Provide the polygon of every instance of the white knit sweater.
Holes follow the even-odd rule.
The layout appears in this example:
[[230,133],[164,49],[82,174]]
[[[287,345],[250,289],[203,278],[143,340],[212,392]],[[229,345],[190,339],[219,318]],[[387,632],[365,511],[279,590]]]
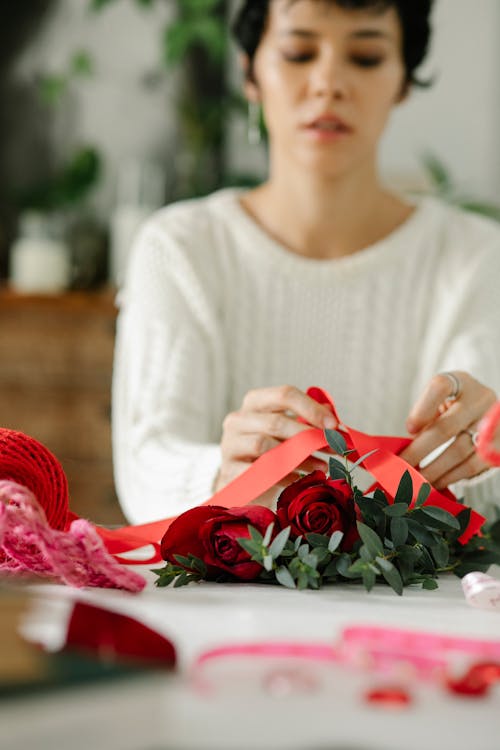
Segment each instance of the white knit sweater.
[[[209,498],[220,461],[221,424],[226,414],[238,408],[248,389],[289,383],[303,389],[316,384],[333,394],[342,421],[358,429],[378,434],[404,434],[408,411],[429,379],[441,370],[465,370],[500,393],[500,230],[495,223],[457,210],[430,199],[424,199],[410,218],[387,238],[355,254],[335,260],[316,260],[299,256],[280,246],[249,217],[239,203],[237,190],[223,190],[206,198],[174,204],[159,211],[146,223],[136,241],[120,303],[113,389],[113,447],[117,489],[124,512],[136,524],[177,514]],[[458,487],[467,502],[484,511],[496,499],[500,503],[499,472],[491,471]]]

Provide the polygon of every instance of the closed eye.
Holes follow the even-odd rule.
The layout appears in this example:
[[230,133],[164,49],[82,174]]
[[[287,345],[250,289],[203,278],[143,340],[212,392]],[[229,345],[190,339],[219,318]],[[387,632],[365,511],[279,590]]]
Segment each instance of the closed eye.
[[368,68],[373,68],[378,66],[382,64],[384,60],[383,58],[378,56],[352,55],[350,59],[352,63],[353,63],[359,67]]
[[283,56],[286,61],[294,63],[301,63],[309,61],[313,59],[313,53],[297,53],[293,54],[283,53]]

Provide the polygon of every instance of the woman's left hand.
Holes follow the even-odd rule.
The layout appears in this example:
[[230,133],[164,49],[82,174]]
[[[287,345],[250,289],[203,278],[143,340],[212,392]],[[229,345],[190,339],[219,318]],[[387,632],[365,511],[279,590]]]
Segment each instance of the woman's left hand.
[[475,438],[479,422],[497,398],[493,390],[483,385],[465,372],[454,371],[448,374],[442,373],[433,377],[410,412],[406,425],[409,433],[415,436],[413,441],[401,455],[410,465],[418,467],[424,458],[440,446],[455,438],[448,447],[420,472],[436,489],[443,489],[460,480],[473,477],[490,468],[475,451]]

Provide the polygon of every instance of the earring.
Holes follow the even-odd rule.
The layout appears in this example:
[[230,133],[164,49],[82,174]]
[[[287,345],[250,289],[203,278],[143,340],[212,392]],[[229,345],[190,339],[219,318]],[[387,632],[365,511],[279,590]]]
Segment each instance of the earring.
[[248,104],[247,129],[247,135],[248,143],[252,146],[258,145],[261,141],[261,110],[259,102],[253,101],[249,101]]

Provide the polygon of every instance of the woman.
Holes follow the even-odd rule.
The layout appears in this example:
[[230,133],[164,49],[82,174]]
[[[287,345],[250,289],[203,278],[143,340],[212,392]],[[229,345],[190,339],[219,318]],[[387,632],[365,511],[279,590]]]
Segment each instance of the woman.
[[[253,107],[262,106],[269,135],[269,179],[254,191],[224,190],[202,199],[179,203],[156,213],[144,227],[135,247],[121,301],[114,378],[113,438],[117,489],[125,513],[134,523],[174,515],[209,498],[263,453],[306,426],[333,427],[332,414],[305,395],[308,385],[324,386],[333,396],[343,421],[370,433],[409,434],[415,438],[404,457],[414,466],[445,443],[448,447],[424,469],[425,476],[439,488],[458,483],[458,492],[482,511],[494,498],[498,477],[474,451],[475,426],[493,402],[500,383],[500,316],[495,283],[500,276],[500,230],[488,221],[426,199],[415,205],[382,187],[376,168],[378,146],[392,109],[407,96],[428,45],[431,0],[251,0],[245,3],[235,27],[243,52],[246,96]],[[300,468],[306,471],[324,464],[313,457]]]

